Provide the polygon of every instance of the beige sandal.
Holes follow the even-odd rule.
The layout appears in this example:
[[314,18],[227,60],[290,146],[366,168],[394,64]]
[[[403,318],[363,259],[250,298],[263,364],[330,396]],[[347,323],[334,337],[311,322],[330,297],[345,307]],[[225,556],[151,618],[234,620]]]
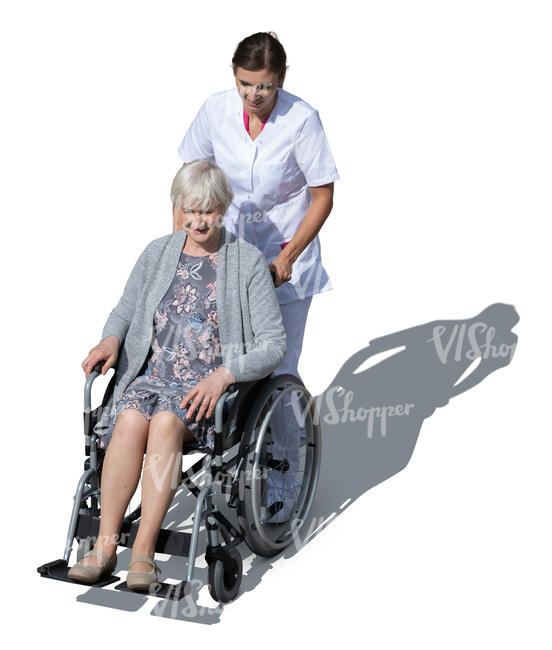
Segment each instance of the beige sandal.
[[156,572],[161,573],[161,570],[155,562],[154,558],[143,555],[137,555],[129,562],[129,569],[133,562],[139,561],[149,563],[153,568],[152,570],[147,572],[133,571],[128,571],[126,584],[129,588],[135,590],[149,590],[150,585],[154,584],[158,584],[157,576]]
[[[109,559],[102,551],[93,549],[85,554],[83,558],[68,571],[67,576],[74,580],[88,584],[93,584],[99,580],[104,574],[111,575],[115,569],[117,562],[117,553]],[[85,565],[81,563],[87,556],[96,556],[100,558],[101,562],[97,565]]]

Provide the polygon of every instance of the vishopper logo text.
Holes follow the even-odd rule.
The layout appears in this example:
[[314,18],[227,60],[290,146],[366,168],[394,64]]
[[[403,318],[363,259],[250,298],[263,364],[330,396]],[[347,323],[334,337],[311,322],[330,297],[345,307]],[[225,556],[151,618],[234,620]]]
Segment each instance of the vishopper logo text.
[[[186,485],[192,483],[199,473],[191,470],[182,471],[182,452],[172,452],[169,456],[153,453],[148,456],[144,467],[150,470],[154,485],[156,490],[161,492],[166,484],[167,478],[170,473],[170,485],[172,490],[177,489],[180,484]],[[246,487],[255,479],[266,479],[268,475],[268,470],[266,466],[260,465],[256,468],[248,464],[241,470],[238,481],[238,498],[243,501]],[[220,481],[225,500],[230,500],[230,487],[234,479],[232,473],[217,470],[213,472],[212,479],[213,483]],[[212,471],[204,467],[204,471]]]
[[[324,394],[312,399],[317,405],[315,418],[318,422],[321,407],[325,404],[328,411],[321,420],[328,425],[334,425],[352,422],[367,422],[367,437],[372,438],[375,434],[385,438],[387,431],[388,419],[394,417],[409,416],[415,407],[414,403],[401,404],[351,408],[355,396],[353,390],[346,390],[341,386],[331,386]],[[303,408],[298,405],[298,401],[292,401],[292,407],[296,421],[300,426],[310,407],[309,403]]]
[[460,325],[454,324],[452,331],[448,333],[448,340],[444,341],[447,328],[443,325],[438,325],[433,328],[433,336],[427,342],[433,342],[438,356],[442,364],[446,364],[453,346],[455,347],[453,360],[457,362],[465,359],[472,361],[480,357],[484,359],[491,357],[508,357],[512,359],[516,346],[516,342],[509,344],[503,342],[498,344],[493,343],[496,332],[496,328],[483,322],[479,321],[468,326],[464,322]]

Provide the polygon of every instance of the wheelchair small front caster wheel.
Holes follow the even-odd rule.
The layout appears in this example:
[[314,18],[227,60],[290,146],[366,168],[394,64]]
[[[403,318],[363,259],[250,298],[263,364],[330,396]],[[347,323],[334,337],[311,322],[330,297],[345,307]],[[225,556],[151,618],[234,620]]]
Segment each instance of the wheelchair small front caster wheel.
[[242,560],[239,552],[236,548],[232,547],[224,551],[230,558],[232,567],[230,571],[225,570],[224,562],[219,559],[213,559],[209,565],[209,590],[212,598],[221,603],[225,603],[234,599],[238,595],[242,577]]

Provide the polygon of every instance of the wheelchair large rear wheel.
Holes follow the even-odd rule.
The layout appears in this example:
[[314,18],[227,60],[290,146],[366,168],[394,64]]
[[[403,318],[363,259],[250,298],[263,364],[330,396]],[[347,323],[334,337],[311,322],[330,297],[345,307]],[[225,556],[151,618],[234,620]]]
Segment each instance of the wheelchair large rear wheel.
[[275,555],[293,542],[300,540],[299,533],[306,524],[317,484],[320,464],[321,440],[317,409],[313,399],[301,381],[293,375],[283,374],[271,378],[256,397],[245,424],[239,452],[241,463],[240,485],[238,507],[238,522],[250,549],[258,555],[270,557]]

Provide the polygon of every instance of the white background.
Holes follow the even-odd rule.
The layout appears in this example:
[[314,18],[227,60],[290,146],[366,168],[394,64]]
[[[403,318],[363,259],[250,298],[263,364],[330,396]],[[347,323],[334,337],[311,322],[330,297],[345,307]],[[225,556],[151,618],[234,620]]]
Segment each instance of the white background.
[[[0,18],[1,82],[3,357],[2,569],[5,616],[17,637],[38,642],[55,634],[57,646],[131,647],[135,643],[170,645],[250,643],[269,648],[305,644],[384,648],[550,648],[550,455],[549,392],[550,336],[549,243],[551,151],[550,16],[545,2],[289,2],[242,4],[215,2],[50,2],[4,3]],[[334,209],[321,233],[323,260],[336,289],[313,299],[299,371],[313,393],[322,392],[348,357],[374,338],[436,319],[472,318],[493,301],[514,304],[521,318],[515,329],[520,341],[512,364],[449,403],[425,422],[408,467],[363,495],[299,554],[275,562],[257,586],[224,609],[212,627],[152,616],[157,600],[151,598],[133,612],[78,601],[88,588],[39,578],[36,566],[61,556],[76,482],[82,470],[82,361],[95,343],[137,257],[147,242],[172,231],[169,188],[180,162],[175,149],[204,99],[212,92],[234,87],[230,59],[240,39],[259,30],[275,30],[287,51],[289,67],[285,88],[318,108],[342,179],[336,182]],[[214,607],[205,587],[202,601]]]

